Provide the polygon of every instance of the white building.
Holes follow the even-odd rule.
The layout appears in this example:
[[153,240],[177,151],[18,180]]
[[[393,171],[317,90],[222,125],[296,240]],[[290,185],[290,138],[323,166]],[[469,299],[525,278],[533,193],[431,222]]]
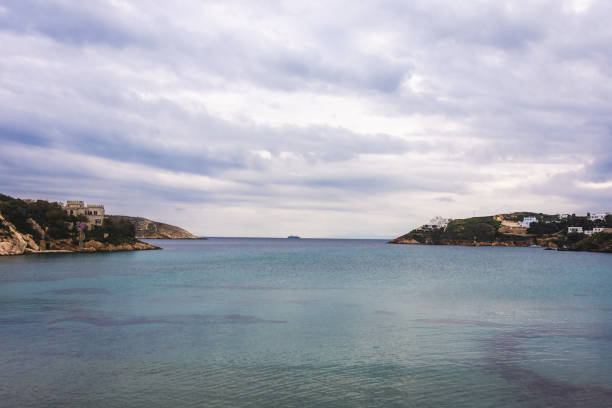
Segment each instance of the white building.
[[447,218],[444,218],[440,216],[437,216],[430,220],[430,224],[435,225],[437,225],[439,229],[445,229],[452,220]]
[[595,214],[591,214],[589,217],[589,220],[594,221],[598,220],[605,221],[607,213],[599,213]]
[[593,235],[594,231],[592,230],[584,230],[583,233],[588,236],[589,236]]
[[522,227],[529,228],[531,224],[532,223],[537,222],[537,218],[535,217],[524,217],[522,221],[518,224]]
[[446,228],[452,219],[448,219],[438,216],[437,216],[432,219],[431,219],[429,224],[425,224],[420,227],[420,229],[427,230],[442,230],[446,229]]
[[583,228],[581,227],[568,227],[568,233],[583,233]]
[[85,215],[89,221],[87,223],[89,227],[96,226],[100,226],[103,224],[104,216],[104,205],[89,205],[85,206],[83,201],[76,201],[68,200],[63,208],[68,213],[66,214],[75,216],[80,215]]
[[569,214],[559,214],[558,217],[560,219],[567,219],[569,216]]
[[593,233],[595,234],[599,233],[604,232],[605,228],[601,227],[596,227],[598,228],[593,228]]

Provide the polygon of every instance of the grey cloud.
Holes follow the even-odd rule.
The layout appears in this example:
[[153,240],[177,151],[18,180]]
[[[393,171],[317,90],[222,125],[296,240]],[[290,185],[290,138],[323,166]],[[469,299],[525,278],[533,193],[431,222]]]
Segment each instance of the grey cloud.
[[131,29],[120,21],[121,16],[114,12],[114,8],[109,2],[93,1],[79,4],[53,0],[5,0],[2,4],[6,11],[4,15],[0,17],[0,28],[26,34],[36,33],[63,42],[78,45],[91,44],[104,44],[116,47],[122,47],[135,42],[142,43],[145,37]]

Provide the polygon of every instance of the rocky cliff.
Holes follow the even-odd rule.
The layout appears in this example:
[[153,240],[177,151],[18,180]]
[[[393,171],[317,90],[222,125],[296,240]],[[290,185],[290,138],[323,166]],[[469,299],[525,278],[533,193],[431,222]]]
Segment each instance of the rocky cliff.
[[107,217],[114,221],[127,220],[135,225],[137,239],[203,239],[192,234],[183,228],[155,221],[140,217],[136,217],[116,215],[112,215]]
[[[0,214],[0,256],[7,255],[20,255],[33,253],[56,252],[108,252],[161,249],[160,248],[150,244],[139,241],[119,243],[121,244],[104,243],[93,240],[86,241],[82,248],[71,239],[67,239],[49,240],[49,251],[40,251],[39,246],[31,235],[19,232],[15,226]],[[28,223],[35,230],[43,231],[36,221],[28,219]]]
[[16,229],[13,224],[5,220],[3,216],[0,213],[0,255],[16,255],[23,254],[27,246],[27,241]]

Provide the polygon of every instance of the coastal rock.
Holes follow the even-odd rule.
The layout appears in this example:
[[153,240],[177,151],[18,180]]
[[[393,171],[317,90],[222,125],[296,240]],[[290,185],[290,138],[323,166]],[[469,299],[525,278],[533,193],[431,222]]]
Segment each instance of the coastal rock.
[[85,252],[118,252],[125,251],[148,250],[153,250],[160,249],[159,247],[140,241],[136,241],[132,243],[125,243],[117,244],[105,243],[93,240],[91,240],[84,243],[84,247],[79,249],[80,248],[75,248],[74,251]]
[[390,243],[397,244],[419,244],[421,243],[414,239],[408,239],[400,237],[400,238],[393,239]]
[[35,251],[39,251],[39,246],[30,234],[29,234],[22,235],[22,236],[27,245],[27,249],[29,249]]
[[41,239],[44,239],[46,235],[45,232],[37,222],[31,218],[28,218],[26,221],[38,235]]
[[20,255],[24,253],[27,247],[27,243],[23,236],[16,229],[13,224],[5,220],[3,216],[0,213],[0,255]]
[[52,241],[49,244],[49,249],[52,250],[64,250],[73,251],[77,249],[77,246],[69,239],[60,239]]
[[96,251],[100,251],[107,247],[102,243],[98,241],[92,240],[85,242],[84,244],[84,248],[86,249],[90,249]]
[[557,248],[558,246],[554,239],[555,238],[548,238],[542,239],[538,238],[537,240],[536,238],[536,244],[540,246],[545,247]]

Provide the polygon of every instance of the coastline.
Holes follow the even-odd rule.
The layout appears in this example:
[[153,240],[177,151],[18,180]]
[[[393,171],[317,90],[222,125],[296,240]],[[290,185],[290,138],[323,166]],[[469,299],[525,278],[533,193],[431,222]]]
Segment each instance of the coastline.
[[206,240],[209,238],[203,237],[194,237],[196,238],[188,237],[175,237],[177,238],[171,237],[160,237],[158,236],[154,237],[150,237],[140,236],[142,237],[138,237],[135,239],[142,240],[140,239],[153,240]]
[[521,247],[526,248],[533,247],[564,252],[581,252],[604,253],[612,253],[611,251],[605,249],[601,250],[597,248],[559,247],[555,245],[541,245],[536,242],[529,244],[520,244],[496,241],[490,242],[439,242],[435,243],[431,242],[424,242],[426,243],[419,242],[414,239],[400,239],[401,237],[387,242],[387,244],[404,245],[442,246],[460,246],[483,247]]
[[136,242],[116,245],[112,244],[106,244],[96,241],[86,241],[82,249],[77,247],[70,249],[50,249],[42,251],[29,248],[25,248],[22,253],[0,253],[0,257],[9,256],[45,255],[62,254],[91,254],[102,253],[121,252],[144,251],[151,251],[162,250],[163,248],[137,240]]
[[388,242],[393,244],[424,245],[487,246],[522,247],[540,247],[565,251],[574,251],[612,253],[612,214],[598,214],[582,216],[563,214],[549,214],[530,212],[516,212],[512,213],[457,219],[434,217],[429,224],[424,224]]

